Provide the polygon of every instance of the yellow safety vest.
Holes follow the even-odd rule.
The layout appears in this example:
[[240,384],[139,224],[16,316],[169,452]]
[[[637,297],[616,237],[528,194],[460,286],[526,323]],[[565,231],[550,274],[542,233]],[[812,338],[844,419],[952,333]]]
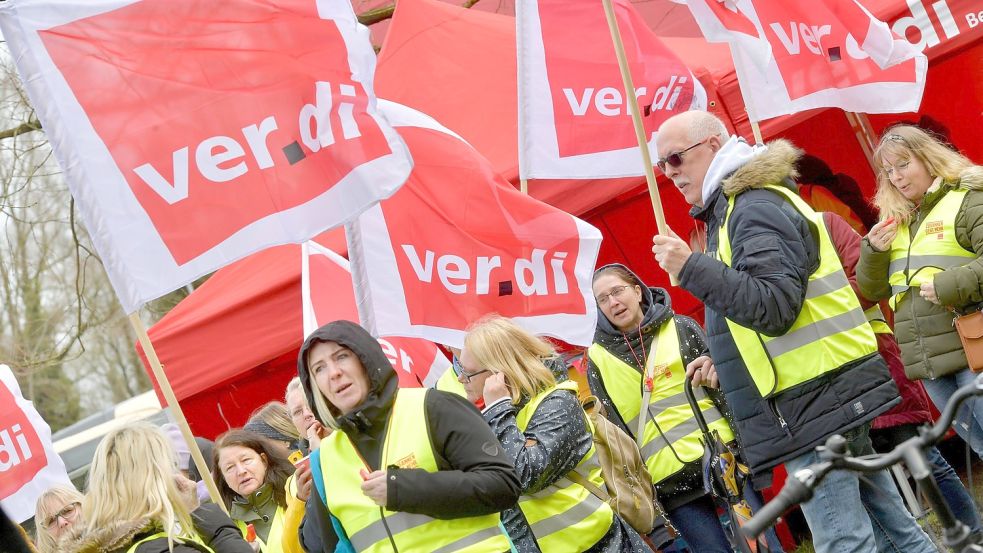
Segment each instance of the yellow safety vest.
[[[685,464],[702,457],[704,450],[702,435],[684,391],[685,372],[679,350],[678,336],[674,318],[670,319],[659,328],[657,351],[648,353],[656,356],[652,382],[653,387],[647,410],[648,414],[641,443],[641,453],[654,483],[657,484],[681,470]],[[629,365],[595,342],[588,350],[589,357],[597,368],[614,405],[632,433],[636,432],[640,416],[643,385],[641,370]],[[704,418],[711,430],[716,430],[724,442],[732,441],[734,436],[729,424],[699,386],[694,391]]]
[[[331,491],[327,495],[327,506],[344,528],[355,550],[361,552],[392,552],[391,538],[400,552],[426,551],[431,552],[501,553],[510,549],[510,543],[500,527],[498,514],[447,520],[436,519],[426,515],[386,510],[377,505],[362,492],[360,471],[366,468],[362,458],[344,432],[335,431],[320,443],[320,460],[325,489]],[[384,467],[418,468],[431,472],[438,471],[426,421],[425,402],[426,389],[399,389],[391,411],[380,465]]]
[[452,393],[466,398],[467,395],[463,385],[458,379],[459,378],[451,366],[444,373],[438,380],[435,386],[436,389]]
[[900,225],[890,248],[889,280],[893,295],[890,301],[891,307],[896,309],[897,304],[910,289],[918,289],[922,283],[932,282],[935,274],[947,269],[964,265],[977,257],[976,253],[965,249],[957,242],[955,230],[955,221],[966,194],[966,189],[959,188],[948,191],[928,213],[913,237],[909,237],[909,229],[907,225]]
[[[136,542],[128,549],[128,553],[136,553],[137,549],[141,544],[161,538],[168,539],[168,533],[162,531],[146,537]],[[190,537],[181,538],[187,541],[192,541],[196,543],[207,551],[214,553],[214,550],[204,543],[200,536],[195,533]]]
[[[266,541],[257,535],[256,540],[260,546],[260,550],[264,553],[282,553],[283,549],[282,544],[282,539],[285,513],[284,509],[278,506],[275,512],[273,520]],[[247,523],[240,520],[233,521],[240,530],[245,539],[247,532]]]
[[[563,476],[552,484],[537,492],[521,495],[519,505],[542,551],[575,553],[587,550],[603,538],[611,527],[614,514],[611,506],[599,499],[586,488]],[[578,386],[575,382],[567,381],[534,396],[516,415],[516,422],[520,431],[524,432],[538,407],[547,396],[557,390],[570,390],[577,397]],[[603,490],[605,486],[593,444],[587,453],[573,470],[586,480]],[[589,420],[583,415],[592,434]]]
[[[820,266],[809,276],[805,299],[798,317],[788,331],[779,336],[769,337],[727,319],[727,323],[736,345],[760,395],[767,398],[877,352],[876,339],[859,302],[843,270],[837,253],[821,215],[810,208],[807,203],[788,189],[780,186],[769,185],[764,187],[781,195],[819,230]],[[735,203],[735,196],[728,198],[727,214],[719,231],[718,259],[730,267],[732,251],[727,228]]]
[[868,321],[872,329],[875,334],[893,334],[893,331],[887,323],[886,317],[881,309],[879,304],[876,304],[863,312]]

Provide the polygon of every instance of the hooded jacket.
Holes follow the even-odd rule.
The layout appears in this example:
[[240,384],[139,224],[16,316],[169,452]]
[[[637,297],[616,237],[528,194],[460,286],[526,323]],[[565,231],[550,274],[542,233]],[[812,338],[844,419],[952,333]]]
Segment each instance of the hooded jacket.
[[[819,267],[819,230],[780,195],[763,187],[770,184],[794,189],[795,163],[802,153],[787,141],[778,140],[728,176],[701,208],[694,208],[690,214],[707,224],[707,254],[693,252],[679,273],[680,285],[704,303],[709,346],[721,386],[725,394],[744,459],[754,475],[756,488],[769,485],[771,467],[799,456],[822,444],[830,435],[861,426],[896,403],[898,393],[881,356],[875,353],[766,399],[759,394],[729,330],[726,318],[768,336],[782,335],[793,325],[803,305],[809,277]],[[735,197],[735,206],[727,226],[733,253],[730,268],[715,258],[720,228],[726,218],[729,197]],[[785,419],[787,429],[780,424],[778,413]]]
[[[109,526],[87,533],[75,532],[59,544],[59,550],[65,553],[126,553],[135,542],[161,531],[150,519],[135,520],[119,521]],[[242,537],[241,532],[217,504],[204,504],[192,513],[192,518],[199,537],[216,553],[252,553],[252,548]],[[136,553],[169,553],[167,538],[162,537],[141,544],[136,548]],[[175,543],[173,553],[199,553],[203,550],[195,543],[179,544]]]
[[[497,513],[515,504],[519,496],[519,483],[512,464],[502,450],[497,439],[474,406],[465,399],[450,393],[431,389],[427,391],[421,421],[427,424],[439,471],[431,474],[422,469],[387,468],[387,509],[427,515],[439,519],[452,519]],[[308,353],[315,343],[333,342],[348,348],[358,357],[368,377],[370,388],[365,399],[352,411],[343,415],[331,403],[327,404],[335,425],[315,407],[314,416],[323,424],[345,433],[372,471],[379,470],[387,422],[398,388],[397,375],[378,342],[360,326],[348,321],[335,321],[319,328],[307,338],[300,351],[298,361],[299,376],[310,405],[316,406],[314,393],[321,394],[310,378],[307,363]],[[307,551],[332,551],[338,539],[329,521],[327,508],[317,494],[312,494],[307,503],[307,515],[301,530],[301,543]]]
[[[648,355],[652,339],[666,321],[674,316],[680,345],[683,367],[698,357],[709,353],[702,328],[691,318],[674,314],[671,308],[671,300],[665,289],[653,287],[647,287],[639,277],[624,265],[610,264],[597,269],[595,273],[610,267],[618,267],[632,274],[642,287],[642,304],[643,316],[639,331],[622,332],[609,321],[599,306],[594,342],[628,365],[636,369],[641,375],[643,355]],[[703,485],[701,460],[696,460],[687,464],[684,469],[657,484],[656,489],[659,501],[665,509],[671,510],[705,494]],[[633,438],[636,429],[629,429],[612,401],[597,367],[588,356],[587,361],[587,377],[591,392],[603,403],[608,419]],[[711,397],[722,402],[715,390],[706,389]]]
[[[983,259],[978,257],[965,265],[940,272],[934,276],[936,293],[942,305],[933,304],[917,294],[909,293],[902,297],[895,310],[895,332],[905,366],[906,375],[912,379],[936,378],[957,372],[968,367],[961,343],[953,325],[953,314],[946,307],[961,309],[974,306],[983,302]],[[965,171],[958,182],[944,182],[936,189],[929,189],[918,207],[916,215],[909,225],[910,235],[914,235],[931,209],[950,191],[958,188],[969,189],[955,218],[955,237],[961,247],[983,255],[983,167],[975,166]],[[873,300],[879,300],[892,296],[889,278],[890,251],[877,252],[865,237],[861,244],[861,254],[857,269],[858,284],[863,295]]]

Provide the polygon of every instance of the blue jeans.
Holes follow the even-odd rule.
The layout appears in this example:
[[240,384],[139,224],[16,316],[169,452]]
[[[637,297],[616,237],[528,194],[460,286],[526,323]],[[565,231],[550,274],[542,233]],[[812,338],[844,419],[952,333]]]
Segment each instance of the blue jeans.
[[[817,553],[847,553],[892,551],[898,553],[938,553],[928,537],[906,509],[890,475],[884,470],[861,477],[850,471],[837,470],[829,473],[817,487],[813,498],[800,506],[813,536],[813,544]],[[868,434],[868,425],[844,433],[847,440],[850,454],[854,456],[872,454],[873,450]],[[819,461],[818,454],[813,450],[786,463],[786,469],[790,475]]]
[[[976,398],[970,398],[963,405],[958,414],[953,426],[957,433],[973,450],[979,457],[983,458],[983,402]],[[921,380],[928,395],[939,411],[943,410],[948,400],[958,388],[967,385],[975,380],[976,374],[967,368],[952,374],[932,380],[926,379]]]
[[686,542],[689,550],[702,553],[732,553],[731,547],[718,517],[716,507],[710,496],[705,495],[668,511],[667,516],[669,520]]

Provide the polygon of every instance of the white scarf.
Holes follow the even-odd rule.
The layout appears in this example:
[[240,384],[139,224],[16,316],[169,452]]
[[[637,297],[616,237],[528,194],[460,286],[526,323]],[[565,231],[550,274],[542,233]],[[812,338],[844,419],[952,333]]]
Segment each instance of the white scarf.
[[713,159],[707,171],[702,187],[702,198],[704,206],[721,184],[722,180],[739,168],[743,166],[754,157],[768,150],[766,145],[750,145],[742,138],[732,135],[723,145]]

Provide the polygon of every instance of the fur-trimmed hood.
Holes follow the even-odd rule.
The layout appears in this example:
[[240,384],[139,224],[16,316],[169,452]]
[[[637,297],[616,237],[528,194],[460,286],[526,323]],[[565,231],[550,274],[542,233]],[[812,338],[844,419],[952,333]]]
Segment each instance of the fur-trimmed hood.
[[983,190],[983,166],[975,165],[962,171],[958,187],[970,190]]
[[150,519],[144,518],[139,520],[127,521],[119,521],[107,526],[86,533],[83,528],[74,531],[59,543],[59,550],[65,553],[101,553],[114,552],[119,550],[126,551],[138,535],[154,531],[154,524]]
[[767,150],[756,156],[751,160],[722,181],[722,192],[729,197],[753,189],[782,182],[787,178],[795,179],[798,175],[796,164],[804,152],[788,141],[783,139],[777,139],[767,144]]

